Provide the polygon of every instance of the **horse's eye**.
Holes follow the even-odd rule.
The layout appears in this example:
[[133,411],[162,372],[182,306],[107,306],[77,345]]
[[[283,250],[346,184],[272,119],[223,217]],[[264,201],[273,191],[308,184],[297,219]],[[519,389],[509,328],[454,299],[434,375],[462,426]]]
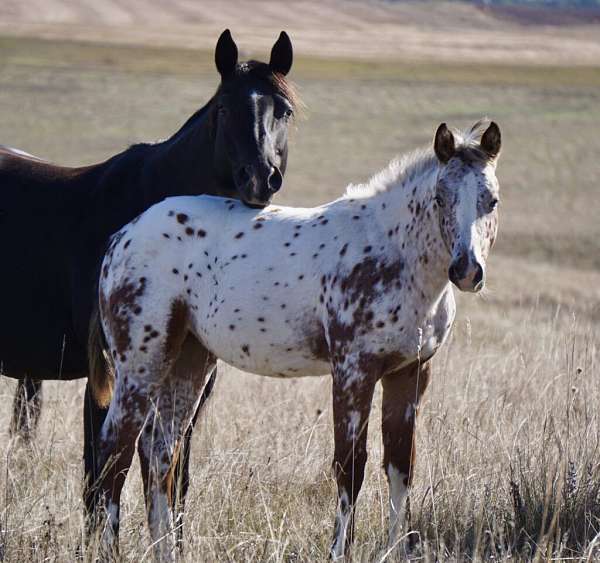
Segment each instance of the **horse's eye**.
[[499,202],[500,201],[496,198],[495,198],[491,200],[489,204],[489,212],[493,211],[497,206]]
[[442,208],[445,206],[445,202],[444,201],[441,197],[440,195],[436,195],[434,199],[437,205],[441,208]]
[[275,111],[274,109],[274,114],[277,119],[283,119],[288,120],[292,117],[293,113],[292,109],[288,107],[285,107],[284,104],[277,104]]

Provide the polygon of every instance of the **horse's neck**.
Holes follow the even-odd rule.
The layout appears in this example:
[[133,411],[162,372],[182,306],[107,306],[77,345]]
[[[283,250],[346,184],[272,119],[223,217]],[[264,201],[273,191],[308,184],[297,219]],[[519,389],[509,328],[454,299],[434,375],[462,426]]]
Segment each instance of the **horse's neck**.
[[213,167],[214,143],[210,136],[208,124],[205,120],[186,124],[174,135],[166,140],[152,145],[144,144],[134,145],[125,151],[92,169],[89,173],[95,175],[93,196],[96,200],[91,207],[96,213],[103,217],[102,223],[96,227],[100,239],[104,239],[153,205],[170,196],[204,193],[213,193],[218,187]]
[[154,147],[147,166],[145,187],[147,204],[152,204],[170,196],[202,193],[216,195],[229,195],[221,186],[215,170],[214,159],[215,145],[210,130],[207,113],[203,113],[192,123],[187,123],[173,136]]
[[450,257],[441,236],[437,212],[434,208],[435,185],[437,178],[437,164],[423,170],[417,177],[405,181],[403,185],[394,185],[384,191],[377,193],[371,198],[377,222],[385,239],[392,242],[412,274],[419,282],[423,289],[431,292],[433,298],[449,283],[447,273],[450,261]]

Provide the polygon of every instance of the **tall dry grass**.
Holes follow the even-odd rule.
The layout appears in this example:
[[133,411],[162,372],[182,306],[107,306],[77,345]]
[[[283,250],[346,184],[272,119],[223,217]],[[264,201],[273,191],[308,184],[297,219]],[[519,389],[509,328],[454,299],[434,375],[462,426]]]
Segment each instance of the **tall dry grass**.
[[[500,314],[494,306],[480,300],[467,304],[470,310],[484,309],[491,328],[462,314],[450,341],[435,359],[435,373],[419,416],[415,485],[411,494],[412,556],[419,560],[594,560],[600,556],[600,429],[597,406],[600,398],[598,371],[599,336],[596,326],[560,313],[552,318],[538,308],[518,312],[509,331],[499,330],[491,318]],[[239,560],[302,561],[327,559],[335,505],[335,488],[329,468],[332,451],[332,439],[329,379],[277,381],[244,374],[223,365],[217,388],[195,435],[191,489],[185,526],[187,561]],[[61,384],[46,388],[47,406],[39,437],[31,449],[10,441],[0,464],[1,557],[7,561],[66,561],[74,559],[81,542],[80,384]],[[381,468],[380,397],[377,393],[371,418],[367,478],[359,499],[355,559],[380,561],[386,557],[387,484]],[[150,557],[138,467],[133,468],[123,499],[121,555],[127,562]],[[2,381],[2,405],[9,404],[13,384]],[[2,420],[8,419],[8,408],[2,408]]]

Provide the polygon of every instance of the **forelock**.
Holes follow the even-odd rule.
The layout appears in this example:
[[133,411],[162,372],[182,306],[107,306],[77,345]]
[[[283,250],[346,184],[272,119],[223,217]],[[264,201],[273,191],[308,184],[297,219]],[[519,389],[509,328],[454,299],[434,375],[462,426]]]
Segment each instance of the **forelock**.
[[492,160],[488,154],[480,148],[480,141],[483,133],[488,127],[490,122],[486,117],[477,121],[471,128],[464,130],[453,130],[456,146],[455,156],[468,163],[485,165]]
[[239,78],[248,77],[252,77],[267,82],[273,88],[275,92],[284,97],[294,109],[301,107],[302,103],[298,95],[296,87],[282,74],[273,72],[268,64],[258,61],[250,60],[245,62],[239,63],[236,67],[234,75]]

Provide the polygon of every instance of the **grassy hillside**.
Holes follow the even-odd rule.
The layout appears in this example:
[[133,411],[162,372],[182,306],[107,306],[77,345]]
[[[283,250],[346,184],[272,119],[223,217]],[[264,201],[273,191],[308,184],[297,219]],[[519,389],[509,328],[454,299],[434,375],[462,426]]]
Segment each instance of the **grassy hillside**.
[[543,9],[530,5],[506,5],[494,3],[439,0],[289,0],[283,5],[272,0],[204,0],[200,2],[157,0],[134,2],[127,0],[99,0],[92,3],[79,0],[3,0],[0,4],[0,35],[76,40],[86,42],[172,47],[211,50],[220,32],[230,27],[244,54],[267,54],[280,29],[286,29],[292,38],[296,52],[318,57],[361,59],[367,61],[432,61],[439,63],[476,62],[480,64],[510,64],[561,66],[598,66],[600,59],[600,11],[596,9]]

